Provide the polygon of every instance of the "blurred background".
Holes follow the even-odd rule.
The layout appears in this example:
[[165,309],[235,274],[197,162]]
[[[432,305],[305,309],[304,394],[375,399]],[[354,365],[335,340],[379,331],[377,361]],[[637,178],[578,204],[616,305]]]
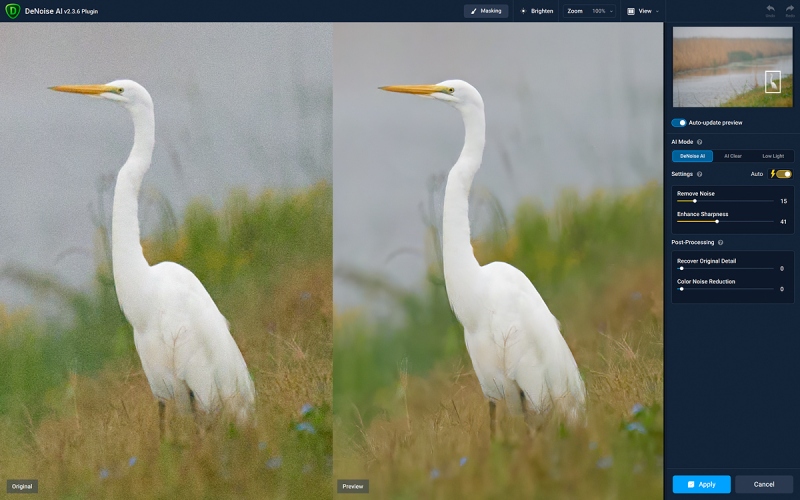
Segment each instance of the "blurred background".
[[[328,24],[32,24],[7,24],[0,33],[0,240],[0,451],[0,470],[5,477],[36,477],[45,495],[61,498],[284,498],[296,490],[318,498],[329,495],[332,463],[332,26]],[[104,83],[127,77],[146,87],[154,99],[156,126],[153,164],[143,181],[139,210],[143,251],[149,263],[178,262],[196,275],[227,319],[256,386],[256,426],[246,431],[215,424],[199,431],[191,417],[179,414],[167,403],[167,436],[159,440],[157,405],[141,368],[130,327],[118,305],[111,268],[110,229],[113,186],[134,140],[131,119],[124,107],[98,99],[49,91],[52,85]]]
[[[370,478],[370,492],[380,498],[660,498],[663,494],[663,194],[663,30],[660,25],[627,23],[508,23],[410,24],[335,24],[334,29],[334,421],[335,477]],[[464,139],[460,113],[441,102],[377,90],[379,86],[395,84],[432,84],[449,79],[465,79],[483,94],[487,123],[486,152],[472,188],[470,207],[473,247],[480,264],[501,260],[516,266],[530,278],[556,317],[588,387],[588,427],[566,430],[554,419],[531,440],[521,420],[505,417],[505,405],[498,405],[498,439],[490,443],[487,407],[465,348],[462,328],[450,310],[441,270],[441,211],[446,174],[458,158]]]
[[[234,185],[255,194],[266,188],[299,188],[331,179],[331,24],[50,24],[8,24],[0,33],[0,85],[4,90],[0,98],[0,173],[0,269],[9,264],[48,273],[70,286],[86,288],[94,273],[93,239],[96,218],[108,223],[115,176],[132,146],[133,126],[125,109],[103,101],[52,92],[47,87],[60,84],[103,83],[118,79],[133,79],[149,90],[155,104],[156,138],[153,165],[143,182],[140,215],[144,235],[153,231],[160,221],[160,209],[166,202],[179,217],[191,198],[204,197],[219,207]],[[14,307],[29,304],[35,299],[26,289],[0,277],[0,302]]]
[[334,225],[335,304],[338,310],[353,308],[386,313],[387,306],[352,278],[368,274],[405,290],[420,290],[426,267],[426,219],[439,224],[445,176],[458,157],[463,143],[463,128],[457,110],[422,99],[379,91],[376,87],[394,84],[436,83],[448,79],[464,79],[477,88],[484,99],[487,122],[487,144],[482,168],[474,179],[472,211],[474,235],[493,222],[495,207],[510,215],[522,199],[533,198],[550,207],[565,187],[584,195],[597,188],[626,188],[661,179],[662,101],[661,30],[647,24],[461,24],[337,24],[334,33]]

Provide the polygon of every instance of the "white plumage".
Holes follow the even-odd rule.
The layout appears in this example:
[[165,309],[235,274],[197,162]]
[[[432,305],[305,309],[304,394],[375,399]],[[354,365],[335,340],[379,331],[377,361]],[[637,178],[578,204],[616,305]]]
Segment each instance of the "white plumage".
[[445,193],[443,213],[443,259],[445,284],[452,309],[463,326],[467,348],[483,392],[490,402],[490,427],[493,435],[495,424],[494,401],[504,400],[511,413],[530,412],[545,416],[555,411],[572,424],[585,423],[586,392],[584,384],[573,356],[561,333],[559,324],[531,282],[521,271],[506,263],[494,262],[481,267],[475,258],[471,244],[468,211],[468,198],[473,179],[481,164],[485,141],[485,120],[483,99],[475,88],[462,80],[448,80],[435,85],[406,85],[383,87],[387,91],[409,93],[444,101],[460,111],[465,126],[465,140],[461,155],[449,173]]
[[770,72],[769,81],[771,88],[776,90],[779,88],[773,80],[773,76]]
[[115,189],[112,219],[112,260],[115,285],[120,305],[126,317],[133,327],[135,345],[152,392],[159,402],[160,426],[164,433],[164,402],[172,399],[180,409],[186,411],[198,409],[208,414],[228,413],[240,424],[251,422],[254,417],[255,389],[244,359],[229,330],[227,322],[204,287],[194,274],[176,263],[164,262],[150,267],[143,254],[138,219],[138,196],[143,178],[150,166],[154,144],[155,125],[152,98],[143,86],[129,80],[117,80],[104,85],[72,85],[53,87],[53,90],[84,94],[120,103],[130,112],[134,125],[134,144],[127,160],[119,172]]

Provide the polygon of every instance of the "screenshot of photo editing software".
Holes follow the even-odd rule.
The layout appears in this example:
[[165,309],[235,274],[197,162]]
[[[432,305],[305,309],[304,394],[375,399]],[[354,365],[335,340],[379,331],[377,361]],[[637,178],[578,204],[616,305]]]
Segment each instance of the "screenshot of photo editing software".
[[222,499],[668,499],[710,494],[755,499],[800,499],[800,310],[797,304],[795,156],[800,147],[800,114],[793,102],[795,28],[800,26],[800,1],[788,0],[515,0],[481,4],[448,0],[388,2],[130,3],[14,0],[0,15],[0,480],[9,498]]

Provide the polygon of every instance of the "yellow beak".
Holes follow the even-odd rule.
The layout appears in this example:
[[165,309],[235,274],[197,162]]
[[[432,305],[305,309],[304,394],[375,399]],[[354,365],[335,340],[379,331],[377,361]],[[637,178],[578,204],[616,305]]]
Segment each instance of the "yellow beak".
[[114,87],[106,85],[64,85],[58,86],[50,87],[51,90],[89,95],[98,95],[104,93],[118,93],[118,89]]
[[429,95],[438,92],[448,92],[448,87],[437,85],[395,85],[393,86],[388,86],[380,87],[381,90],[419,95]]

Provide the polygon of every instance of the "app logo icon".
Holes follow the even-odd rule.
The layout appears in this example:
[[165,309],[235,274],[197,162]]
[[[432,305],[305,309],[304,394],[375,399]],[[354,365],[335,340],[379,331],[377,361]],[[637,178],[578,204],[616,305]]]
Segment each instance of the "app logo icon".
[[9,18],[13,20],[17,18],[21,11],[21,8],[19,4],[12,3],[5,6],[5,11]]

